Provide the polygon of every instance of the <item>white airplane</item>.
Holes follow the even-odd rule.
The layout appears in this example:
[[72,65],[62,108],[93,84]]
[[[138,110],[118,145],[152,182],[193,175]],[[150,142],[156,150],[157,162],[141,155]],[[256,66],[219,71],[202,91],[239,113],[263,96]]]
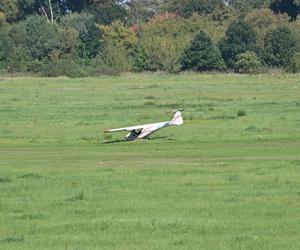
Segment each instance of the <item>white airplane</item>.
[[175,111],[173,117],[171,121],[161,122],[134,126],[121,128],[107,130],[103,131],[106,133],[111,132],[128,131],[131,131],[125,136],[125,140],[130,141],[132,141],[138,139],[146,139],[153,133],[163,128],[168,127],[174,125],[178,125],[176,126],[183,124],[183,119],[180,111]]

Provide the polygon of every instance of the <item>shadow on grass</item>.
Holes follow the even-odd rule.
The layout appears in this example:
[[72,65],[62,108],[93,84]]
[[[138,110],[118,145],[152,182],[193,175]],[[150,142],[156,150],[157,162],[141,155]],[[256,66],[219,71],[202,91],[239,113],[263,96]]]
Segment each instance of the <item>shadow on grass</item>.
[[159,137],[155,137],[151,138],[141,139],[137,140],[129,141],[125,139],[120,139],[109,141],[104,141],[103,144],[110,144],[117,143],[128,142],[126,143],[141,141],[151,141],[163,139],[170,140],[175,140],[177,139],[166,137],[168,136],[161,136]]
[[116,143],[127,142],[131,142],[124,139],[116,139],[118,140],[104,141],[103,144],[111,144]]
[[8,243],[15,242],[19,242],[24,240],[23,236],[15,235],[11,235],[13,236],[8,236],[8,237],[1,239],[0,238],[0,243]]

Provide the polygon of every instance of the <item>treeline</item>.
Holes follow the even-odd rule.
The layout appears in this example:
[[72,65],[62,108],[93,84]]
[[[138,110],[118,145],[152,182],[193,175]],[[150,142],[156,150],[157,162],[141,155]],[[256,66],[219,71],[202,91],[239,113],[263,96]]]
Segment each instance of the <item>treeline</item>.
[[129,1],[107,0],[98,1],[94,0],[0,0],[0,73],[25,73],[46,76],[59,76],[64,75],[74,77],[127,72],[155,71],[178,72],[186,70],[199,71],[228,71],[242,73],[259,73],[277,69],[295,73],[300,71],[300,22],[297,17],[300,12],[300,0],[226,0],[133,0]]

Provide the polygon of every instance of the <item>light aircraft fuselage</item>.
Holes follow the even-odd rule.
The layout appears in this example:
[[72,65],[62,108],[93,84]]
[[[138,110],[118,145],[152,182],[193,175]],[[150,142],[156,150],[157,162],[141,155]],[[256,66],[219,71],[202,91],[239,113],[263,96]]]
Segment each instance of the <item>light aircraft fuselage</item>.
[[183,119],[180,111],[176,111],[171,121],[160,122],[134,126],[121,128],[105,130],[106,133],[111,132],[130,131],[125,137],[126,140],[130,141],[140,139],[145,139],[155,132],[163,128],[165,128],[171,126],[178,126],[182,124],[183,124]]

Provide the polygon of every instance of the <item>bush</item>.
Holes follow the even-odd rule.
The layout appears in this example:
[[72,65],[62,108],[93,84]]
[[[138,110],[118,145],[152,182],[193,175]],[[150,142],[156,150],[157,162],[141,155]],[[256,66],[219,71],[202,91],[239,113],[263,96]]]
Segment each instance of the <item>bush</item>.
[[266,36],[265,41],[264,59],[267,64],[271,66],[287,68],[291,63],[291,59],[296,51],[297,45],[296,38],[292,32],[288,27],[284,26],[268,32]]
[[255,53],[247,51],[247,52],[239,54],[237,57],[237,60],[234,66],[234,70],[238,73],[247,73],[251,74],[260,73],[261,71],[262,65]]
[[41,73],[43,76],[52,77],[66,76],[71,77],[79,77],[86,76],[83,68],[82,68],[72,60],[70,59],[64,59],[66,60],[61,60],[54,62],[50,62],[46,63]]
[[224,69],[224,63],[222,58],[220,52],[216,46],[214,46],[210,38],[202,31],[195,36],[190,46],[186,48],[181,59],[182,69],[184,70],[207,71],[220,70]]
[[110,75],[117,75],[123,72],[129,71],[132,67],[132,63],[129,59],[124,48],[115,46],[110,44],[107,44],[101,53],[94,59],[92,64],[93,70],[92,74],[97,75],[101,74]]
[[10,53],[8,57],[8,64],[7,66],[8,72],[13,73],[20,72],[24,72],[28,71],[28,65],[32,60],[32,59],[29,54],[29,52],[26,48],[19,46],[17,47],[15,47]]
[[300,52],[296,53],[295,53],[291,59],[290,63],[287,68],[287,71],[292,73],[296,73],[300,72]]
[[239,117],[246,116],[246,114],[247,114],[245,110],[238,110],[237,114],[238,116]]

